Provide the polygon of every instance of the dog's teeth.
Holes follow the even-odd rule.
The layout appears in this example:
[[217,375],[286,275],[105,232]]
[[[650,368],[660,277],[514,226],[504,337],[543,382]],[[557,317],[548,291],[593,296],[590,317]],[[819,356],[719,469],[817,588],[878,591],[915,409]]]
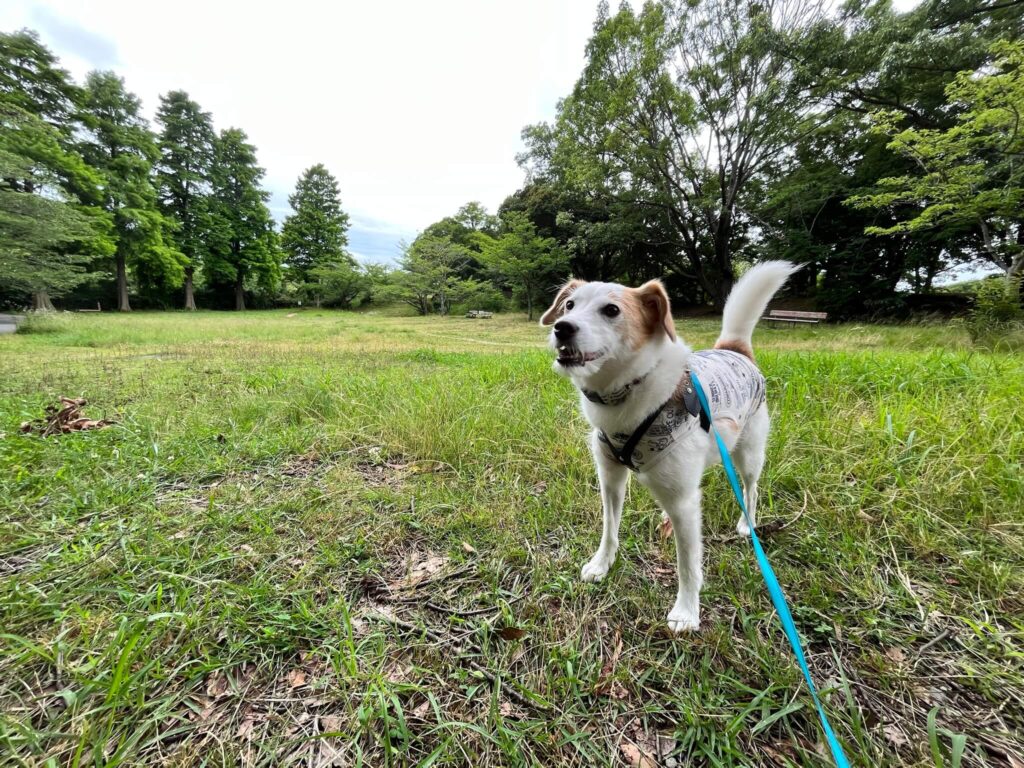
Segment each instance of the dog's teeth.
[[566,350],[566,346],[565,345],[558,347],[559,351],[564,351]]

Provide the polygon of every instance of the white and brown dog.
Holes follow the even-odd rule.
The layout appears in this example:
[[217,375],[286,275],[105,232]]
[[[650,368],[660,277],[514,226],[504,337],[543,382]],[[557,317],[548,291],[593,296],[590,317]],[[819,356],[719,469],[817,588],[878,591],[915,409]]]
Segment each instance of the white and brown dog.
[[[553,369],[570,378],[580,391],[581,408],[593,428],[591,447],[599,476],[603,509],[603,533],[598,550],[581,570],[584,581],[600,581],[614,562],[626,485],[631,471],[648,488],[671,522],[677,550],[678,593],[668,617],[669,629],[678,632],[699,628],[699,593],[702,583],[700,484],[704,469],[720,460],[714,439],[708,430],[708,416],[700,409],[689,374],[695,370],[710,403],[714,424],[729,449],[744,485],[745,502],[753,523],[769,427],[763,376],[754,363],[751,345],[752,331],[772,296],[798,267],[780,260],[752,267],[735,285],[724,308],[722,332],[713,350],[694,352],[676,336],[667,295],[660,281],[651,281],[636,289],[614,284],[573,280],[564,286],[539,322],[553,326],[549,342],[558,354]],[[747,522],[741,517],[736,530],[749,536]]]

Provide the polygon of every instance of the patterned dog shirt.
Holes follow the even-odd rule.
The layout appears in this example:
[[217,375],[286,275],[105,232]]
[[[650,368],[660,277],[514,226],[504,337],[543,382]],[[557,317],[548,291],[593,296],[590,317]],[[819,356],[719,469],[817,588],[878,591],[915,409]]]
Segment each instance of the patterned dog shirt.
[[617,432],[610,436],[602,432],[599,436],[608,457],[636,471],[648,471],[664,456],[672,445],[700,424],[706,429],[707,420],[701,413],[690,376],[690,370],[695,371],[701,382],[715,418],[726,418],[735,421],[742,430],[748,420],[765,401],[765,378],[750,358],[732,351],[712,349],[693,353],[689,359],[689,368],[671,398],[656,412],[652,421],[634,446],[630,455],[622,455],[634,434]]

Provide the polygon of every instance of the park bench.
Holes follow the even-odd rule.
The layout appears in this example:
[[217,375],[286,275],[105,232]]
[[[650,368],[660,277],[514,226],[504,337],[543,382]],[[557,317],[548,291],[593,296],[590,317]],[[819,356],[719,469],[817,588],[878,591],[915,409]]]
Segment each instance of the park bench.
[[471,310],[467,312],[465,317],[472,319],[487,319],[492,317],[493,313],[489,311],[479,310]]
[[817,324],[827,319],[828,315],[824,312],[815,312],[784,310],[777,310],[773,309],[761,320],[766,320],[770,322],[788,322],[792,327],[797,323]]
[[96,309],[87,308],[89,309],[79,309],[78,312],[102,312],[100,302],[97,302]]

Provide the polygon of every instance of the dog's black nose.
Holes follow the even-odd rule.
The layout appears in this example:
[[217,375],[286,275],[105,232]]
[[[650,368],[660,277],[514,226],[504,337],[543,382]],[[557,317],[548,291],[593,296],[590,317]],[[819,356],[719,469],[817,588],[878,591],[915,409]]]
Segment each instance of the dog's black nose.
[[567,340],[573,337],[578,330],[577,326],[570,322],[562,320],[554,324],[554,335],[560,340]]

